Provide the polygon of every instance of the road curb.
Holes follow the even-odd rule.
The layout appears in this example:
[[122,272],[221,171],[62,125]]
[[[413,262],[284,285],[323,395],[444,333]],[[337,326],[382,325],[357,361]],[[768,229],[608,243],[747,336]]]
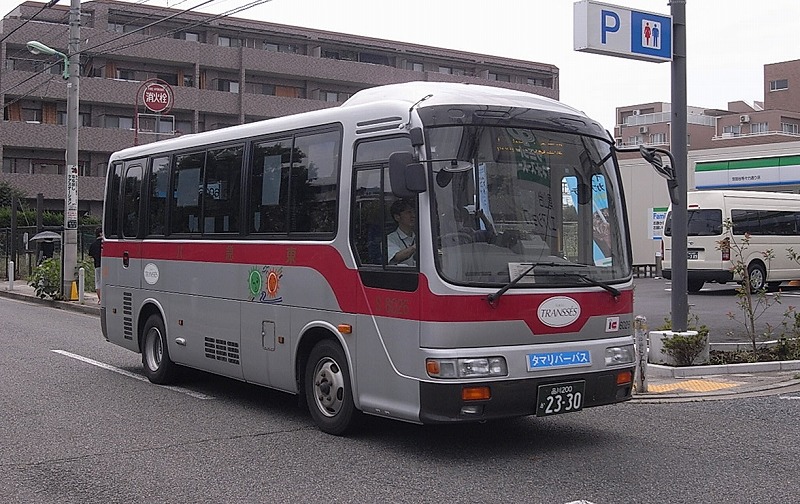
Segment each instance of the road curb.
[[730,390],[715,392],[710,392],[696,393],[692,392],[680,393],[653,393],[649,392],[639,393],[634,393],[630,402],[652,403],[681,400],[697,402],[705,400],[716,400],[728,398],[740,397],[744,394],[752,394],[779,390],[786,388],[796,387],[800,385],[800,378],[793,378],[793,379],[765,385],[761,385],[750,387],[743,386],[735,390]]
[[12,290],[0,289],[0,296],[21,301],[48,306],[52,308],[61,309],[90,315],[99,316],[100,312],[100,306],[81,305],[76,302],[62,301],[58,301],[50,299],[44,299],[37,297],[15,292]]
[[781,361],[750,363],[697,366],[685,366],[681,367],[667,366],[655,364],[648,364],[645,373],[648,378],[677,378],[698,377],[712,375],[770,372],[791,371],[800,370],[800,360],[793,360],[789,361]]

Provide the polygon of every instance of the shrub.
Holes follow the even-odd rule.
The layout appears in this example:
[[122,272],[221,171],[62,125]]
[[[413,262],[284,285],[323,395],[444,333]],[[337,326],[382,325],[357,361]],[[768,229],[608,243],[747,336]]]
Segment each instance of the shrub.
[[[669,356],[673,358],[678,366],[691,366],[694,361],[704,350],[708,341],[709,328],[703,324],[699,324],[699,316],[690,314],[688,318],[687,330],[697,332],[697,334],[688,336],[678,334],[676,335],[663,337],[662,340],[664,350]],[[664,318],[665,322],[661,327],[657,328],[658,331],[670,331],[672,327],[670,318]]]
[[61,292],[61,266],[59,261],[54,258],[48,258],[35,267],[29,280],[28,284],[35,288],[36,294],[40,298],[44,299],[48,297],[55,300],[63,299]]
[[706,329],[705,333],[698,332],[692,335],[675,334],[663,337],[662,340],[664,351],[673,358],[678,366],[691,366],[696,358],[705,350],[708,332]]

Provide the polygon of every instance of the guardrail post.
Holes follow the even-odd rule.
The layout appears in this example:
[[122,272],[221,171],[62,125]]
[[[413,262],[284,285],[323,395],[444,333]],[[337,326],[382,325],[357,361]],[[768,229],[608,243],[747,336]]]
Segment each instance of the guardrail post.
[[81,266],[78,271],[78,298],[79,304],[84,304],[85,284],[85,269]]
[[647,392],[647,381],[646,377],[647,363],[647,326],[646,317],[642,316],[636,316],[634,321],[635,339],[636,358],[635,381],[634,385],[636,393],[642,393]]
[[14,286],[14,261],[9,261],[8,266],[8,275],[9,285],[8,290],[13,290]]

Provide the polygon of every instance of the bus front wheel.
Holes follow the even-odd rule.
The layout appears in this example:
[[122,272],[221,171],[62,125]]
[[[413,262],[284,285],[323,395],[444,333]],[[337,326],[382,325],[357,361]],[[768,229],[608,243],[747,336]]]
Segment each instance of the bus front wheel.
[[166,333],[163,321],[159,315],[151,315],[147,320],[144,326],[142,344],[142,359],[145,375],[152,383],[161,384],[170,384],[174,379],[177,366],[170,360],[166,337]]
[[313,420],[322,431],[335,435],[343,435],[354,426],[358,417],[358,412],[354,406],[353,395],[347,362],[344,352],[339,344],[331,340],[326,339],[319,342],[313,347],[306,365],[304,381],[306,402]]

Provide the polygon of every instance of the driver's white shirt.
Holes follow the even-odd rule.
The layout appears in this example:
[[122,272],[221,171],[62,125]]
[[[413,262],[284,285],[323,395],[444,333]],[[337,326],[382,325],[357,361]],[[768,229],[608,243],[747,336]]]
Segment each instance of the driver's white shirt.
[[411,266],[415,266],[415,260],[413,255],[403,261],[395,262],[391,262],[392,258],[400,251],[411,246],[415,243],[415,237],[413,233],[409,234],[404,233],[399,227],[395,230],[387,235],[387,252],[388,258],[391,264],[399,264]]

